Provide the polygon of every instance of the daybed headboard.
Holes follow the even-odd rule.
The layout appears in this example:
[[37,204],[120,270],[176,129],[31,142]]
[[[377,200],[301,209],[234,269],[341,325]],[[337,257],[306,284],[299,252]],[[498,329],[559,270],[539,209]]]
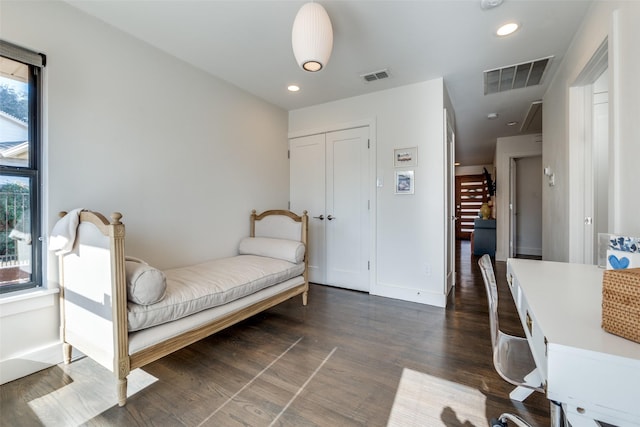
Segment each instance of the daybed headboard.
[[308,221],[307,211],[303,212],[301,217],[287,210],[268,210],[258,215],[254,209],[251,215],[251,222],[250,237],[263,237],[284,239],[300,241],[307,245]]
[[[300,217],[293,212],[286,210],[269,210],[257,215],[256,210],[252,210],[250,225],[250,237],[262,237],[286,239],[300,241],[305,245],[305,255],[304,257],[305,269],[303,274],[306,286],[308,286],[308,266],[309,258],[308,251],[309,247],[308,242],[308,217],[306,209]],[[306,305],[306,291],[303,297],[303,304]]]

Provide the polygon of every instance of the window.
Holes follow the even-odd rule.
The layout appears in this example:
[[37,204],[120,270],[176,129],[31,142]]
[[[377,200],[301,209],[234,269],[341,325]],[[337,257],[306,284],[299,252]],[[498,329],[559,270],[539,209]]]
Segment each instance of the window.
[[44,56],[0,40],[0,293],[4,293],[42,286],[42,244],[40,239],[41,209],[41,75],[45,60]]

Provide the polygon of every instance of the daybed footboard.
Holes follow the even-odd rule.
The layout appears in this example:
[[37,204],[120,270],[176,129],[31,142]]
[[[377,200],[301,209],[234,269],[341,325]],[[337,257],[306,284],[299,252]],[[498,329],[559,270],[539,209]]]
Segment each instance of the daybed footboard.
[[[60,255],[60,264],[62,336],[65,363],[70,363],[71,347],[75,347],[80,351],[115,373],[118,384],[118,405],[123,406],[126,402],[127,376],[131,370],[145,365],[236,323],[263,311],[297,295],[302,295],[303,305],[307,304],[308,286],[307,265],[308,255],[304,255],[304,271],[301,278],[289,280],[285,283],[219,307],[215,307],[168,324],[137,332],[128,333],[127,292],[124,244],[125,229],[119,213],[111,214],[112,223],[101,214],[89,211],[83,211],[78,214],[78,226],[72,251]],[[301,217],[284,210],[272,210],[257,214],[255,210],[251,214],[250,237],[265,237],[300,241],[307,247],[308,218],[306,210]]]

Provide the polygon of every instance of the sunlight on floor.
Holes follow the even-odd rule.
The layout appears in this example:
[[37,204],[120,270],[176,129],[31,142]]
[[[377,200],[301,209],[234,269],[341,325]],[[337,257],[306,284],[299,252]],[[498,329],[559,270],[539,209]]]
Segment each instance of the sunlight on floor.
[[485,416],[486,406],[486,397],[478,390],[433,376],[404,368],[402,376],[396,394],[387,427],[429,426],[434,427],[438,426],[485,427],[489,425]]
[[[68,365],[59,365],[72,380],[70,384],[41,397],[29,402],[29,406],[42,422],[43,425],[52,426],[58,426],[81,425],[91,420],[108,409],[117,405],[116,380],[114,374],[103,368],[91,359],[85,357]],[[129,397],[158,380],[139,368],[129,373],[127,393]],[[69,406],[69,401],[77,403]]]

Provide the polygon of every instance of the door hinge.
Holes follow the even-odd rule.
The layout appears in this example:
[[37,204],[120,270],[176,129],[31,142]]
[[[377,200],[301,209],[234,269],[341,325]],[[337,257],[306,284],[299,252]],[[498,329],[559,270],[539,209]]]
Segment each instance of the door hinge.
[[545,357],[548,357],[548,341],[545,335],[544,337],[545,353]]
[[367,270],[370,270],[370,261],[368,261],[367,264]]
[[287,150],[287,158],[290,159],[290,150]]
[[368,139],[367,142],[367,148],[370,149],[370,139]]
[[370,210],[370,200],[366,201],[368,202],[368,206],[367,209]]
[[288,210],[291,210],[291,204],[289,200],[288,205]]

